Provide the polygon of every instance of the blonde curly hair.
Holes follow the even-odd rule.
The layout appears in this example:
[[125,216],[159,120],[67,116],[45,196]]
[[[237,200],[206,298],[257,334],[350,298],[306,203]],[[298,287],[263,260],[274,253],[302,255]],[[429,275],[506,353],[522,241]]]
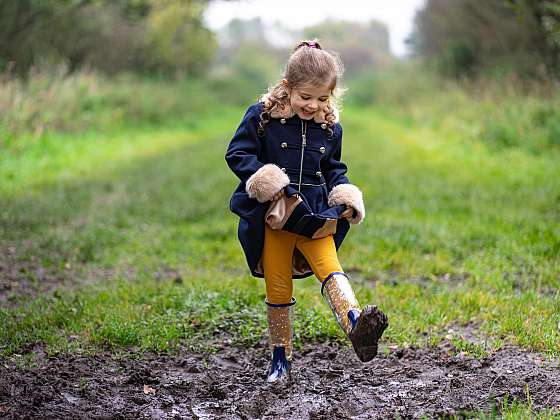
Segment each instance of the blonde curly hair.
[[[342,90],[337,88],[337,84],[342,76],[344,69],[342,62],[336,53],[324,50],[315,39],[310,41],[301,41],[294,47],[286,65],[282,79],[269,89],[260,99],[263,103],[263,110],[260,115],[260,120],[258,126],[258,135],[263,137],[266,124],[270,121],[271,112],[275,110],[284,110],[290,103],[289,89],[304,85],[324,85],[328,86],[332,94],[326,107],[325,118],[327,123],[330,137],[332,135],[337,113],[340,105]],[[281,80],[287,79],[287,84]]]

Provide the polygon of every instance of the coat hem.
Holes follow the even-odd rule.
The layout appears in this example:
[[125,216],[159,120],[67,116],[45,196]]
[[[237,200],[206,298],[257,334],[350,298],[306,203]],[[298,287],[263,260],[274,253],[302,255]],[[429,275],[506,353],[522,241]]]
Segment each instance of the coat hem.
[[[314,275],[313,271],[308,273],[295,275],[292,275],[292,279],[301,279],[306,278],[310,276]],[[257,278],[261,278],[264,279],[264,274],[259,273],[257,272],[251,271],[252,276]]]

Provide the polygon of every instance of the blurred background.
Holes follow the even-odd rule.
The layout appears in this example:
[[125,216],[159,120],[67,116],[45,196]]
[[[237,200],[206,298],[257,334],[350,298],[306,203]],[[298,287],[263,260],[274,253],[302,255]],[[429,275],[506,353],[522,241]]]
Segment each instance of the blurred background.
[[130,122],[159,123],[210,110],[218,104],[248,105],[281,76],[282,66],[295,42],[301,39],[318,38],[326,48],[339,52],[347,69],[342,84],[349,88],[345,100],[348,105],[380,105],[414,121],[431,125],[472,123],[469,134],[500,146],[519,146],[534,150],[560,145],[560,123],[556,81],[560,71],[560,3],[555,0],[411,0],[367,2],[308,2],[306,7],[294,1],[110,0],[0,0],[0,145],[6,147],[16,135],[26,132],[40,135],[50,130],[73,132],[93,127],[106,128]]
[[[385,335],[388,342],[404,346],[446,336],[449,325],[479,325],[486,335],[557,355],[560,348],[560,211],[560,2],[556,0],[428,0],[322,1],[83,0],[0,0],[0,326],[0,349],[23,353],[41,341],[57,348],[94,344],[165,350],[185,340],[206,346],[217,331],[251,346],[260,340],[265,327],[262,281],[250,277],[237,237],[237,217],[228,210],[229,197],[239,181],[224,163],[224,152],[246,109],[278,78],[295,42],[317,37],[324,48],[338,52],[347,68],[343,78],[344,156],[350,180],[363,190],[369,217],[350,234],[339,255],[365,302],[379,303],[391,317],[392,327]],[[322,301],[314,277],[296,285],[300,339],[342,338]],[[481,355],[488,347],[458,340],[457,348]]]

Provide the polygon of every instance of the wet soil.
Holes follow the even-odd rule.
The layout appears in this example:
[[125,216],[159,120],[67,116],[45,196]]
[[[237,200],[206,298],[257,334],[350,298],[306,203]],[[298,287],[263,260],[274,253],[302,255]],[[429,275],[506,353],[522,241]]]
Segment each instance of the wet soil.
[[70,266],[60,268],[55,266],[47,267],[40,261],[39,257],[34,255],[28,256],[19,249],[14,246],[9,246],[0,244],[0,306],[5,307],[14,306],[23,298],[30,298],[53,291],[59,288],[64,288],[68,282]]
[[480,360],[457,353],[447,340],[437,347],[394,349],[363,365],[349,348],[333,344],[308,344],[301,350],[295,351],[291,381],[281,385],[264,383],[268,359],[264,341],[249,349],[223,346],[215,353],[203,354],[184,351],[174,356],[151,354],[118,356],[109,352],[92,355],[71,355],[49,358],[38,352],[35,367],[23,369],[16,366],[13,359],[3,360],[0,366],[0,418],[11,418],[165,419],[186,418],[199,419],[216,418],[239,419],[271,418],[316,419],[355,418],[407,418],[461,416],[473,411],[488,411],[505,399],[527,401],[527,391],[535,411],[546,407],[560,412],[560,370],[558,361],[550,361],[538,354],[526,352],[514,347],[504,348]]

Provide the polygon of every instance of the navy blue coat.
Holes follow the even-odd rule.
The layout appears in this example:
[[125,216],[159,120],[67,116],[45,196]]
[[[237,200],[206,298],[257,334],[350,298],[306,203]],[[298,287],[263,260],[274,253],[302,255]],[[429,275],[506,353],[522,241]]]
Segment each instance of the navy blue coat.
[[[297,115],[286,119],[271,119],[265,126],[265,136],[260,138],[257,134],[257,129],[264,103],[259,102],[250,106],[229,144],[225,157],[227,164],[241,181],[231,197],[230,210],[240,217],[238,229],[238,236],[246,257],[251,273],[256,277],[264,277],[261,257],[264,245],[265,215],[271,202],[259,203],[255,198],[249,198],[245,185],[250,176],[267,163],[277,164],[290,177],[290,185],[284,189],[287,195],[297,194],[299,189],[302,197],[316,214],[329,208],[328,203],[328,194],[337,184],[348,184],[349,180],[345,175],[347,167],[341,160],[342,125],[336,123],[331,135],[326,125],[306,120],[301,120]],[[293,267],[293,278],[302,278],[313,274],[309,265],[297,248],[294,252]],[[337,228],[334,238],[336,248],[339,248],[349,229],[349,222],[343,217],[337,221]],[[300,168],[302,144],[302,121],[306,126],[306,146],[304,150],[303,164]]]

